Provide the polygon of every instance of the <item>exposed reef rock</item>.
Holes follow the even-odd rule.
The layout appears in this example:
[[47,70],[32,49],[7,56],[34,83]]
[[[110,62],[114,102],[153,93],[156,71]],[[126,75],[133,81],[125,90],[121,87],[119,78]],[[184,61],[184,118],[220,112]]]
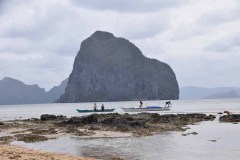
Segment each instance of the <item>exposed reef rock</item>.
[[69,128],[74,127],[74,129],[79,128],[87,128],[90,130],[105,130],[109,131],[130,132],[136,135],[148,135],[156,132],[169,131],[175,131],[184,130],[184,126],[197,123],[203,121],[211,121],[215,119],[215,115],[195,114],[184,114],[172,115],[174,114],[168,115],[160,115],[156,113],[150,113],[128,114],[124,114],[113,113],[109,114],[93,114],[88,116],[78,117],[73,117],[67,120],[60,122],[54,124],[60,127]]
[[75,60],[72,72],[69,77],[69,81],[64,93],[58,102],[75,102],[98,101],[119,101],[143,98],[152,99],[179,99],[179,89],[175,74],[174,73],[170,66],[155,59],[150,59],[144,56],[142,53],[134,44],[123,38],[119,38],[108,32],[96,31],[95,33],[81,43],[81,46]]
[[[119,133],[126,134],[129,136],[146,136],[166,131],[186,131],[188,125],[196,124],[203,121],[211,121],[215,119],[215,115],[195,114],[178,114],[160,115],[156,113],[121,114],[115,113],[111,113],[109,114],[94,114],[86,116],[79,117],[63,118],[56,118],[59,117],[65,117],[63,116],[47,115],[47,119],[32,119],[24,120],[6,121],[5,124],[0,126],[1,132],[12,137],[0,136],[0,143],[4,144],[9,143],[14,140],[23,141],[28,143],[41,141],[45,141],[51,138],[57,138],[58,135],[69,134],[76,136],[87,137],[95,136],[96,138],[102,132],[103,134],[99,137],[105,137],[104,133],[106,133],[110,135],[118,132]],[[46,115],[42,115],[41,118],[46,116]]]
[[236,122],[240,122],[240,114],[234,114],[230,115],[225,115],[220,117],[219,120],[221,122],[232,122],[232,123]]

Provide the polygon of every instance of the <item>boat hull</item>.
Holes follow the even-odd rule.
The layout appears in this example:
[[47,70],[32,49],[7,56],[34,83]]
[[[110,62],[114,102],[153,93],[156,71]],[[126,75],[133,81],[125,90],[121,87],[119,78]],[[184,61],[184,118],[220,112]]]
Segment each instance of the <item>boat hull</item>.
[[97,110],[83,110],[75,109],[80,113],[84,113],[97,112],[112,112],[116,109],[111,109]]
[[121,108],[126,112],[139,112],[154,111],[167,111],[171,109],[168,107],[163,107],[149,106],[151,107],[141,108]]

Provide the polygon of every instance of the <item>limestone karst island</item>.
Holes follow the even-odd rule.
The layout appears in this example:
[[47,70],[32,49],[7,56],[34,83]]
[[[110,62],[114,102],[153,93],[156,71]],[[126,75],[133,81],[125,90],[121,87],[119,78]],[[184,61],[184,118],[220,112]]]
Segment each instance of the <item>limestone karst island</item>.
[[166,64],[155,59],[151,59],[144,56],[140,50],[134,44],[123,38],[115,37],[112,33],[100,31],[97,31],[82,42],[80,49],[75,59],[72,72],[69,77],[68,83],[64,93],[59,100],[59,102],[80,102],[103,101],[124,101],[141,98],[144,99],[179,99],[179,89],[175,74],[168,64]]

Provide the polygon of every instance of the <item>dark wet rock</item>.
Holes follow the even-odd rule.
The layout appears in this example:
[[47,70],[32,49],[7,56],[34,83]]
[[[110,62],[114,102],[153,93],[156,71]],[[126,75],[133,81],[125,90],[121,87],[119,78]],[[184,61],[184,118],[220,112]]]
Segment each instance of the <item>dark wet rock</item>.
[[111,160],[125,160],[119,157],[112,157]]
[[18,131],[14,131],[10,133],[12,134],[17,134],[22,133],[29,132],[29,130],[22,130]]
[[80,131],[79,128],[78,130],[76,126],[68,126],[67,129],[67,133],[69,133],[73,135],[80,136],[90,136],[96,134],[92,131],[87,131],[89,130]]
[[44,115],[41,115],[40,119],[42,120],[40,121],[50,121],[54,120],[57,121],[61,121],[66,120],[66,116],[61,115],[55,116],[57,115],[42,114]]
[[58,123],[54,123],[59,126],[73,125],[78,126],[76,125],[80,126],[78,125],[83,125],[81,122],[81,117],[71,117],[71,118],[65,121],[62,121]]
[[110,114],[98,114],[100,115],[94,114],[90,116],[78,117],[69,118],[71,120],[62,123],[62,127],[67,126],[83,126],[81,127],[92,126],[97,127],[101,130],[115,131],[128,132],[132,132],[135,136],[147,135],[151,135],[152,133],[164,131],[186,131],[186,125],[198,123],[202,121],[208,121],[212,120],[216,117],[211,115],[208,116],[204,114],[179,114],[175,115],[171,114],[167,115],[160,115],[156,113],[148,113],[128,114],[124,114],[112,113]]
[[193,135],[197,135],[199,133],[195,132],[190,133]]
[[206,121],[210,120],[210,121],[215,119],[217,117],[213,115],[208,115],[210,116],[206,116],[205,119]]
[[[152,123],[173,123],[178,124],[176,123],[185,124],[191,124],[196,123],[202,121],[210,120],[214,120],[216,117],[214,115],[210,115],[208,116],[204,114],[179,114],[175,115],[171,114],[165,115],[160,115],[155,113],[151,113],[150,115],[151,116],[145,119]],[[147,113],[146,116],[148,115]]]
[[93,114],[82,118],[82,123],[85,124],[94,124],[98,123],[98,115],[97,114]]
[[217,113],[220,114],[224,114],[221,112]]
[[95,132],[91,131],[85,130],[83,131],[79,131],[74,134],[74,135],[81,136],[91,136],[95,134]]
[[5,123],[0,121],[0,125],[5,125],[3,124]]
[[208,140],[212,142],[217,142],[217,140]]
[[65,132],[74,134],[79,132],[80,131],[76,128],[78,127],[74,125],[71,125],[67,126],[67,131]]
[[112,114],[113,115],[105,118],[100,117],[101,121],[99,121],[99,123],[106,127],[114,128],[117,131],[121,131],[125,132],[130,131],[137,128],[146,128],[146,120],[140,116],[141,117],[136,117],[128,115],[130,114],[118,115],[120,114],[116,115]]
[[109,114],[93,114],[88,116],[78,117],[73,117],[66,121],[61,122],[61,126],[69,126],[68,132],[72,133],[76,132],[76,127],[83,126],[92,126],[100,128],[98,129],[104,128],[108,130],[118,131],[125,132],[133,132],[139,134],[150,134],[147,131],[153,132],[157,130],[165,131],[176,130],[187,130],[181,127],[190,124],[194,124],[203,121],[207,121],[212,120],[216,117],[212,115],[208,116],[204,114],[179,114],[175,115],[171,114],[167,115],[160,115],[156,113],[143,113],[135,114],[129,115],[131,114],[124,114],[113,113]]
[[109,117],[105,118],[105,119],[101,121],[101,123],[106,125],[115,124],[117,122],[117,118],[113,117]]
[[12,155],[14,156],[10,156],[9,159],[11,159],[16,160],[21,158],[23,156],[17,155]]
[[74,124],[79,126],[80,125],[90,124],[94,124],[98,123],[98,115],[96,114],[92,114],[92,115],[80,117],[73,117],[68,120],[61,123],[62,124]]
[[40,119],[43,121],[54,120],[58,117],[54,115],[44,114],[42,115],[41,115]]
[[67,117],[62,115],[58,115],[55,120],[56,121],[63,121],[67,119]]
[[15,138],[11,136],[2,136],[1,138],[0,136],[0,141],[5,142],[9,142],[13,140]]
[[[30,140],[24,140],[29,141],[35,136],[55,134],[62,133],[66,133],[79,136],[85,136],[94,134],[94,130],[107,131],[112,131],[129,132],[136,136],[146,136],[165,131],[183,131],[187,130],[187,125],[197,124],[202,121],[211,121],[216,117],[212,115],[198,114],[174,114],[160,115],[157,113],[120,114],[116,113],[110,113],[108,114],[93,114],[91,115],[67,118],[63,116],[45,115],[40,116],[45,120],[25,120],[11,121],[5,122],[5,125],[1,126],[1,129],[14,128],[21,128],[21,130],[14,134],[20,134],[24,135],[29,133],[30,130],[32,137],[29,138]],[[196,133],[191,133],[194,135]]]
[[56,134],[58,132],[53,128],[46,129],[42,129],[36,128],[38,129],[32,129],[32,134],[34,134],[47,135]]
[[41,120],[37,118],[31,118],[27,119],[24,119],[21,121],[26,122],[32,122],[30,121],[37,122],[41,122]]
[[132,134],[135,136],[152,136],[154,132],[155,134],[156,132],[155,133],[156,129],[155,131],[150,129],[146,129],[140,128],[141,129],[136,129],[132,131]]
[[49,139],[44,136],[41,136],[33,134],[19,134],[14,136],[16,137],[18,141],[22,141],[26,143],[38,142],[42,141],[46,141]]
[[117,123],[116,122],[115,126],[107,126],[110,127],[115,127],[117,131],[122,131],[126,132],[127,131],[131,131],[142,128],[146,128],[145,126],[145,122],[141,121],[133,120],[135,121],[129,121]]
[[219,118],[219,121],[222,122],[229,122],[233,123],[236,122],[240,122],[240,114],[234,114],[230,115],[224,115]]
[[91,126],[91,124],[88,128],[88,130],[100,130],[101,128],[97,126]]
[[186,133],[182,134],[182,136],[195,135],[199,134],[197,132],[193,132],[191,133]]
[[35,118],[31,118],[30,121],[39,122],[40,120],[41,119]]

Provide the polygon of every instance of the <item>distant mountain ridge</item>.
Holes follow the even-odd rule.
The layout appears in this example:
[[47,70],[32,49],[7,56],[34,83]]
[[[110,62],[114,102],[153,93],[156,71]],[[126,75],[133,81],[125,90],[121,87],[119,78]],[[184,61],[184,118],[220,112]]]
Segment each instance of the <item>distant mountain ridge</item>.
[[214,99],[231,98],[240,98],[240,88],[238,87],[224,87],[208,88],[204,87],[186,86],[188,87],[184,87],[180,88],[180,99]]
[[64,91],[67,84],[68,79],[64,80],[59,86],[56,86],[51,89],[47,92],[46,92],[44,88],[41,88],[37,85],[28,85],[18,80],[8,77],[6,77],[1,80],[0,81],[0,105],[17,104],[31,104],[46,103],[50,103],[54,101],[60,97],[60,96]]
[[[28,85],[18,80],[8,77],[6,77],[1,80],[0,81],[0,105],[17,104],[31,104],[50,103],[55,102],[64,92],[68,82],[68,79],[64,79],[59,86],[55,86],[48,91],[46,92],[44,88],[40,88],[37,84],[32,85]],[[233,98],[240,98],[240,88],[236,87],[226,87],[208,88],[204,87],[186,86],[188,87],[184,87],[180,88],[180,99],[212,99]]]
[[205,99],[216,99],[231,98],[240,98],[240,95],[234,90],[230,90],[232,91],[222,93],[218,93],[205,97]]

